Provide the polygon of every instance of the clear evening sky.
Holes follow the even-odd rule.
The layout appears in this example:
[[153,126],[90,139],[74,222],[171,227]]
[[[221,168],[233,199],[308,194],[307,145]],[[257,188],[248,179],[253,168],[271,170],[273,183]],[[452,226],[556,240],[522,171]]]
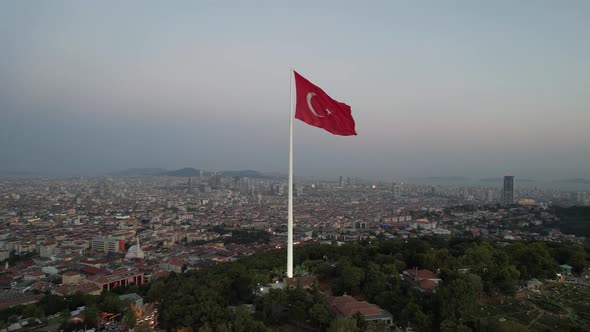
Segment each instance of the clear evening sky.
[[457,176],[486,177],[506,175],[555,178],[590,177],[590,1],[493,1],[22,1],[0,1],[0,170],[44,171],[62,173],[98,173],[133,167],[193,167],[213,170],[240,169],[287,172],[289,73],[290,65],[336,99],[351,105],[359,134],[355,137],[340,137],[295,121],[295,174],[300,175],[380,177],[386,179],[421,176]]

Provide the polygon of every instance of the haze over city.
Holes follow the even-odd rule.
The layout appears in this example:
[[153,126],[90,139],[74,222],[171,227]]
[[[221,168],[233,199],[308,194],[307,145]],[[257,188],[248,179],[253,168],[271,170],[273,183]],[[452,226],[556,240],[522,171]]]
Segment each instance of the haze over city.
[[466,1],[185,1],[23,1],[0,2],[0,332],[293,332],[506,332],[587,331],[590,324],[590,95],[590,1]]
[[250,169],[287,173],[289,73],[290,66],[327,91],[331,96],[352,106],[359,136],[337,137],[295,121],[295,176],[356,176],[387,179],[408,177],[461,176],[485,178],[510,174],[528,178],[589,178],[590,148],[590,111],[590,42],[588,38],[590,2],[570,0],[566,6],[550,1],[493,1],[486,4],[462,1],[450,5],[435,1],[362,3],[349,1],[299,2],[287,5],[270,2],[255,7],[252,3],[156,2],[131,2],[17,1],[3,3],[0,12],[0,170],[53,174],[100,174],[132,167],[224,169]]

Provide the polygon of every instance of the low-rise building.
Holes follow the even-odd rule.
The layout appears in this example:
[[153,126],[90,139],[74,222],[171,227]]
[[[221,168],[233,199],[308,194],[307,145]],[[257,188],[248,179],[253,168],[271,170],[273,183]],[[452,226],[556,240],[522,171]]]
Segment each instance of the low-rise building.
[[418,289],[425,292],[432,292],[438,285],[442,280],[439,275],[429,270],[425,269],[419,269],[416,268],[403,271],[403,275],[404,279]]
[[108,291],[113,288],[120,287],[127,287],[131,285],[141,285],[145,283],[144,275],[142,272],[138,272],[132,270],[128,271],[124,271],[116,272],[112,274],[108,275],[99,275],[88,277],[87,280],[95,284],[101,288],[101,290],[106,290]]
[[80,273],[73,271],[68,271],[62,274],[62,284],[67,285],[75,285],[80,284],[84,279],[84,275],[83,277]]
[[368,321],[385,321],[389,326],[393,326],[393,318],[392,314],[376,305],[365,301],[359,301],[352,297],[347,295],[342,296],[329,297],[326,302],[337,318],[343,319],[350,318],[358,312]]

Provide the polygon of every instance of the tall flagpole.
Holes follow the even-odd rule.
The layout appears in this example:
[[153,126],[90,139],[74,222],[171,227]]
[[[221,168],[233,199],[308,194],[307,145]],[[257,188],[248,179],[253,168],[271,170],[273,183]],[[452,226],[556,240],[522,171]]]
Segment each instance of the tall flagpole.
[[293,100],[292,75],[293,69],[290,67],[290,103],[289,134],[289,167],[288,190],[288,233],[287,256],[287,277],[292,278],[293,276],[293,116]]

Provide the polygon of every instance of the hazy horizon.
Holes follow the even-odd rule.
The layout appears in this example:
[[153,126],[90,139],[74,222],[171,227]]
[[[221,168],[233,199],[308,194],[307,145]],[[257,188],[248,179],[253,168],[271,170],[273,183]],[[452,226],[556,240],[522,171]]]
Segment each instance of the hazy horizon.
[[[372,176],[361,177],[353,174],[299,175],[295,174],[295,182],[316,180],[337,182],[341,176],[348,181],[348,177],[355,182],[381,184],[388,187],[392,182],[418,185],[445,186],[450,185],[472,187],[496,187],[499,191],[503,182],[503,176],[479,177],[467,177],[456,175],[401,177],[392,178],[388,177]],[[164,173],[192,167],[175,168],[157,167],[120,169],[107,172],[80,172],[76,173],[66,172],[62,173],[38,172],[0,171],[0,180],[7,179],[51,178],[118,177],[154,176],[169,176]],[[570,191],[583,191],[590,190],[590,179],[582,178],[527,178],[516,175],[515,182],[517,187],[528,188],[534,187]],[[248,169],[225,169],[203,169],[207,172],[216,172],[255,171],[264,175],[281,176],[285,181],[288,173],[276,171],[264,171]],[[159,170],[163,173],[143,173],[142,170]],[[188,176],[169,175],[175,178],[188,178]]]
[[287,173],[289,72],[291,66],[336,99],[351,105],[359,136],[337,137],[296,120],[294,128],[295,176],[353,176],[384,179],[457,176],[480,179],[511,174],[523,178],[545,179],[590,178],[590,39],[590,2],[572,0],[565,5],[549,1],[499,1],[484,3],[460,1],[451,6],[435,1],[362,3],[342,1],[285,3],[263,2],[257,7],[242,3],[175,2],[128,2],[22,1],[3,4],[0,13],[0,170],[62,174],[101,174],[134,167],[197,168],[212,170],[252,170]]

